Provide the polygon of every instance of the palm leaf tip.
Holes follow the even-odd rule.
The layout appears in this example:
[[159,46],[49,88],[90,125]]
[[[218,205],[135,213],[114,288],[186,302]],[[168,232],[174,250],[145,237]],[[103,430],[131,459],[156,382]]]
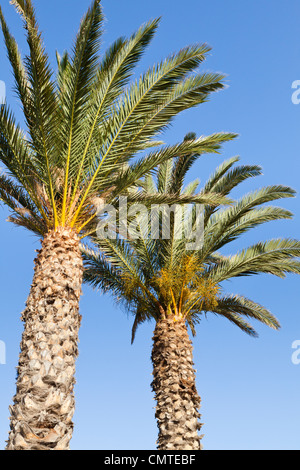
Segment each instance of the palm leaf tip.
[[195,132],[190,132],[186,134],[183,140],[186,141],[192,140],[196,140],[197,137]]
[[244,321],[242,317],[250,318],[260,322],[275,330],[279,330],[281,327],[278,320],[268,309],[257,303],[243,296],[235,295],[228,296],[225,296],[218,299],[218,303],[213,312],[228,319],[239,327],[244,331],[253,336],[257,336],[257,334],[250,325]]

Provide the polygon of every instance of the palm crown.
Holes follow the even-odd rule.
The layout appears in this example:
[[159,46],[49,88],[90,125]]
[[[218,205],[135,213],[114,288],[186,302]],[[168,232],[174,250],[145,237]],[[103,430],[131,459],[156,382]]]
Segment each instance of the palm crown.
[[[178,153],[208,153],[218,151],[222,142],[234,138],[233,134],[221,133],[172,146],[163,146],[157,137],[180,111],[207,101],[210,93],[222,88],[224,76],[216,73],[194,73],[205,58],[210,49],[206,44],[187,47],[151,68],[130,84],[134,69],[154,35],[159,23],[158,19],[149,22],[138,29],[129,39],[121,38],[115,41],[100,60],[99,53],[103,17],[99,0],[94,1],[81,23],[72,51],[57,57],[57,74],[53,72],[39,31],[34,9],[30,0],[12,0],[23,19],[30,53],[22,60],[16,41],[10,33],[0,8],[0,17],[9,59],[13,68],[16,92],[22,104],[26,128],[24,132],[16,123],[13,114],[7,105],[0,107],[0,158],[7,171],[0,175],[0,199],[12,209],[11,221],[41,235],[53,228],[70,226],[82,237],[93,230],[96,213],[94,200],[100,195],[107,201],[112,201],[156,165]],[[134,156],[152,147],[159,147],[137,160],[133,160]]]
[[[249,334],[255,336],[256,332],[246,319],[251,318],[277,329],[279,324],[275,317],[264,307],[249,299],[239,295],[228,295],[223,293],[222,282],[230,278],[260,273],[269,273],[282,277],[288,272],[300,273],[300,242],[292,239],[275,239],[255,244],[231,256],[223,255],[218,251],[250,229],[268,221],[292,218],[291,212],[285,209],[264,204],[274,200],[294,196],[294,192],[291,188],[279,185],[265,187],[244,196],[239,200],[228,206],[216,205],[206,205],[202,215],[203,230],[201,248],[189,250],[189,240],[181,230],[179,237],[177,231],[181,228],[175,218],[171,219],[170,239],[148,237],[149,231],[148,220],[138,216],[139,236],[131,239],[93,239],[99,249],[84,248],[84,257],[86,265],[85,280],[92,285],[113,294],[116,299],[124,303],[134,315],[133,337],[139,324],[152,318],[156,320],[171,315],[176,319],[182,318],[187,321],[193,332],[203,313],[210,312],[225,317]],[[180,156],[171,161],[160,164],[156,181],[150,176],[145,179],[143,191],[151,195],[177,192],[183,195],[195,194],[199,185],[198,180],[184,187],[184,182],[187,172],[198,156]],[[209,192],[226,196],[244,180],[261,174],[261,167],[254,165],[245,165],[235,166],[239,157],[234,157],[224,162],[209,179],[203,188],[197,192],[199,198]],[[187,214],[193,227],[197,223],[196,204]]]

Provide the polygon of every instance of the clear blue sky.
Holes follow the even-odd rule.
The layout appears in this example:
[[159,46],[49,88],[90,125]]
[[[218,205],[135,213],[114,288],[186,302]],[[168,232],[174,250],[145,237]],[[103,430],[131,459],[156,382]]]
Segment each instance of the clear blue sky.
[[[263,167],[264,175],[240,187],[244,193],[266,184],[283,184],[291,186],[299,192],[300,106],[291,102],[293,80],[300,80],[300,53],[299,30],[300,5],[298,0],[234,0],[207,2],[199,0],[151,0],[102,0],[106,18],[103,51],[117,37],[130,34],[148,19],[162,16],[161,26],[139,69],[144,69],[185,45],[198,42],[207,42],[214,48],[203,69],[227,73],[229,87],[213,96],[210,102],[180,116],[165,136],[167,143],[179,142],[189,130],[201,135],[224,130],[238,133],[240,138],[225,146],[222,156],[203,156],[190,174],[191,179],[198,177],[203,181],[223,159],[239,154],[243,164],[256,163]],[[290,276],[283,280],[264,275],[259,277],[231,281],[225,287],[228,292],[243,294],[268,307],[279,319],[283,329],[277,332],[256,324],[260,339],[252,339],[224,320],[209,315],[198,328],[194,352],[198,391],[202,398],[203,443],[205,449],[300,449],[299,422],[300,367],[291,362],[293,340],[300,340],[299,277]],[[77,362],[77,371],[75,428],[72,449],[155,449],[157,431],[153,408],[155,404],[150,388],[151,378],[151,354],[153,323],[140,326],[134,346],[130,345],[131,320],[109,299],[85,286],[80,308],[83,320],[80,336],[80,356]],[[34,250],[39,248],[39,241],[30,234],[5,222],[8,212],[0,207],[0,296],[0,339],[6,343],[6,365],[0,365],[0,448],[4,447],[8,429],[8,408],[15,391],[15,379],[22,328],[20,317],[29,291],[33,270]],[[81,17],[89,4],[89,0],[54,0],[50,2],[36,1],[39,20],[49,54],[54,65],[55,52],[70,48]],[[264,239],[282,236],[300,238],[300,210],[298,197],[279,204],[295,213],[293,221],[274,222],[249,233],[231,247],[232,251]],[[12,78],[1,37],[0,44],[0,80],[5,80],[8,90],[8,101],[21,121],[21,115],[12,91]],[[27,51],[20,20],[7,0],[1,0],[1,6],[22,50]]]

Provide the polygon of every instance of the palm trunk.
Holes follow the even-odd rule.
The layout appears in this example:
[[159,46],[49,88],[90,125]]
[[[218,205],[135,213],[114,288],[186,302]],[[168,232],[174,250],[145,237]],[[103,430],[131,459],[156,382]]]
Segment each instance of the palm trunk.
[[172,318],[158,320],[154,333],[152,356],[154,379],[152,383],[152,388],[157,402],[156,415],[159,430],[158,443],[158,450],[201,450],[200,437],[198,433],[201,427],[199,421],[200,415],[198,411],[201,401],[195,386],[195,371],[193,367],[193,361],[192,344],[189,338],[187,328],[184,320],[180,319],[176,321]]
[[68,450],[73,428],[72,418],[74,413],[75,403],[73,390],[74,384],[75,363],[78,353],[78,331],[80,326],[79,303],[81,292],[83,266],[79,246],[79,239],[71,229],[60,228],[55,231],[48,232],[42,243],[42,247],[35,261],[35,271],[30,293],[22,318],[24,325],[19,361],[17,381],[17,389],[13,404],[10,408],[11,415],[9,439],[6,450]]

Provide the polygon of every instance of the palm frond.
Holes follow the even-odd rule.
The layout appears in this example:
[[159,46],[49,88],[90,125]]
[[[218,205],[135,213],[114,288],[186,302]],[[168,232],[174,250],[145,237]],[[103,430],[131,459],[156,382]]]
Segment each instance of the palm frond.
[[70,59],[70,68],[68,84],[64,91],[64,96],[63,107],[66,114],[62,130],[62,142],[65,138],[65,144],[66,154],[64,158],[65,174],[61,222],[63,226],[66,220],[67,212],[66,206],[67,202],[68,188],[70,184],[69,177],[71,161],[71,157],[76,158],[76,155],[80,155],[84,148],[84,141],[85,127],[82,121],[88,111],[89,102],[87,98],[91,90],[91,84],[95,77],[98,60],[98,51],[101,34],[101,27],[103,19],[102,12],[100,5],[100,0],[94,0],[90,8],[83,19],[76,40],[72,56]]
[[218,299],[218,303],[213,312],[228,319],[234,323],[247,333],[253,336],[258,336],[251,326],[245,323],[241,317],[242,316],[250,318],[260,322],[276,330],[280,328],[280,325],[277,319],[272,315],[270,311],[261,305],[243,296],[237,295],[228,295],[230,296],[225,296]]
[[179,144],[171,146],[166,146],[159,150],[151,152],[145,157],[132,164],[123,171],[120,170],[118,176],[114,173],[111,179],[106,175],[98,174],[99,167],[94,173],[84,193],[81,198],[76,212],[71,223],[72,228],[76,224],[81,211],[88,202],[88,198],[97,196],[103,189],[103,181],[105,181],[106,187],[114,187],[116,192],[121,194],[144,176],[150,172],[156,167],[165,161],[174,157],[182,152],[186,154],[203,153],[218,153],[223,143],[231,140],[235,138],[237,134],[229,133],[218,133],[208,136],[203,136],[193,141],[183,142]]
[[265,273],[273,274],[282,278],[288,273],[300,273],[300,261],[296,259],[300,257],[300,241],[292,239],[273,239],[268,241],[256,243],[248,248],[243,250],[235,255],[226,257],[218,265],[213,267],[209,272],[209,276],[216,282],[221,282],[232,277],[245,276],[252,274]]
[[31,90],[30,84],[27,75],[24,63],[21,56],[17,43],[15,39],[11,34],[8,27],[2,12],[1,5],[0,7],[0,21],[5,42],[7,53],[13,72],[15,84],[15,90],[22,104],[25,119],[29,128],[32,128],[33,122],[33,106]]
[[[290,218],[290,213],[286,212],[285,214],[276,209],[263,212],[250,212],[258,206],[274,200],[295,196],[295,191],[289,187],[278,185],[276,186],[269,186],[253,192],[243,197],[232,206],[219,211],[211,216],[206,224],[206,237],[202,254],[204,257],[217,250],[233,239],[237,235],[246,231],[253,226],[264,221],[273,220],[277,218]],[[255,216],[262,216],[264,213],[265,219],[257,217]],[[254,223],[250,224],[253,216]],[[250,213],[249,217],[245,216]]]
[[[23,133],[15,123],[15,119],[8,107],[4,105],[0,107],[0,158],[11,176],[22,186],[39,210],[47,225],[49,221],[48,216],[36,190],[38,181],[45,185],[46,183],[35,164],[35,160],[33,156],[32,151]],[[9,189],[9,185],[6,187]]]
[[[25,59],[26,74],[30,85],[31,94],[31,98],[33,105],[30,114],[30,121],[28,122],[32,145],[36,152],[36,161],[41,171],[45,176],[45,183],[50,196],[55,222],[57,226],[57,213],[51,168],[51,156],[55,151],[58,142],[57,125],[57,104],[55,92],[55,84],[53,78],[53,73],[49,63],[49,59],[44,47],[41,33],[40,33],[34,9],[31,0],[12,0],[12,3],[23,18],[25,29],[27,33],[27,40],[29,47],[29,55]],[[26,100],[25,96],[22,101]]]
[[78,163],[76,158],[70,170],[72,174],[77,174],[76,181],[74,187],[72,201],[73,202],[80,180],[81,176],[90,166],[90,158],[94,159],[102,142],[103,136],[101,131],[101,127],[106,120],[110,117],[111,112],[111,108],[122,93],[129,79],[133,72],[133,67],[137,64],[146,48],[153,37],[158,25],[159,19],[147,23],[134,34],[128,40],[121,38],[114,42],[107,52],[97,72],[91,93],[93,97],[93,103],[90,109],[89,128],[84,149]]

